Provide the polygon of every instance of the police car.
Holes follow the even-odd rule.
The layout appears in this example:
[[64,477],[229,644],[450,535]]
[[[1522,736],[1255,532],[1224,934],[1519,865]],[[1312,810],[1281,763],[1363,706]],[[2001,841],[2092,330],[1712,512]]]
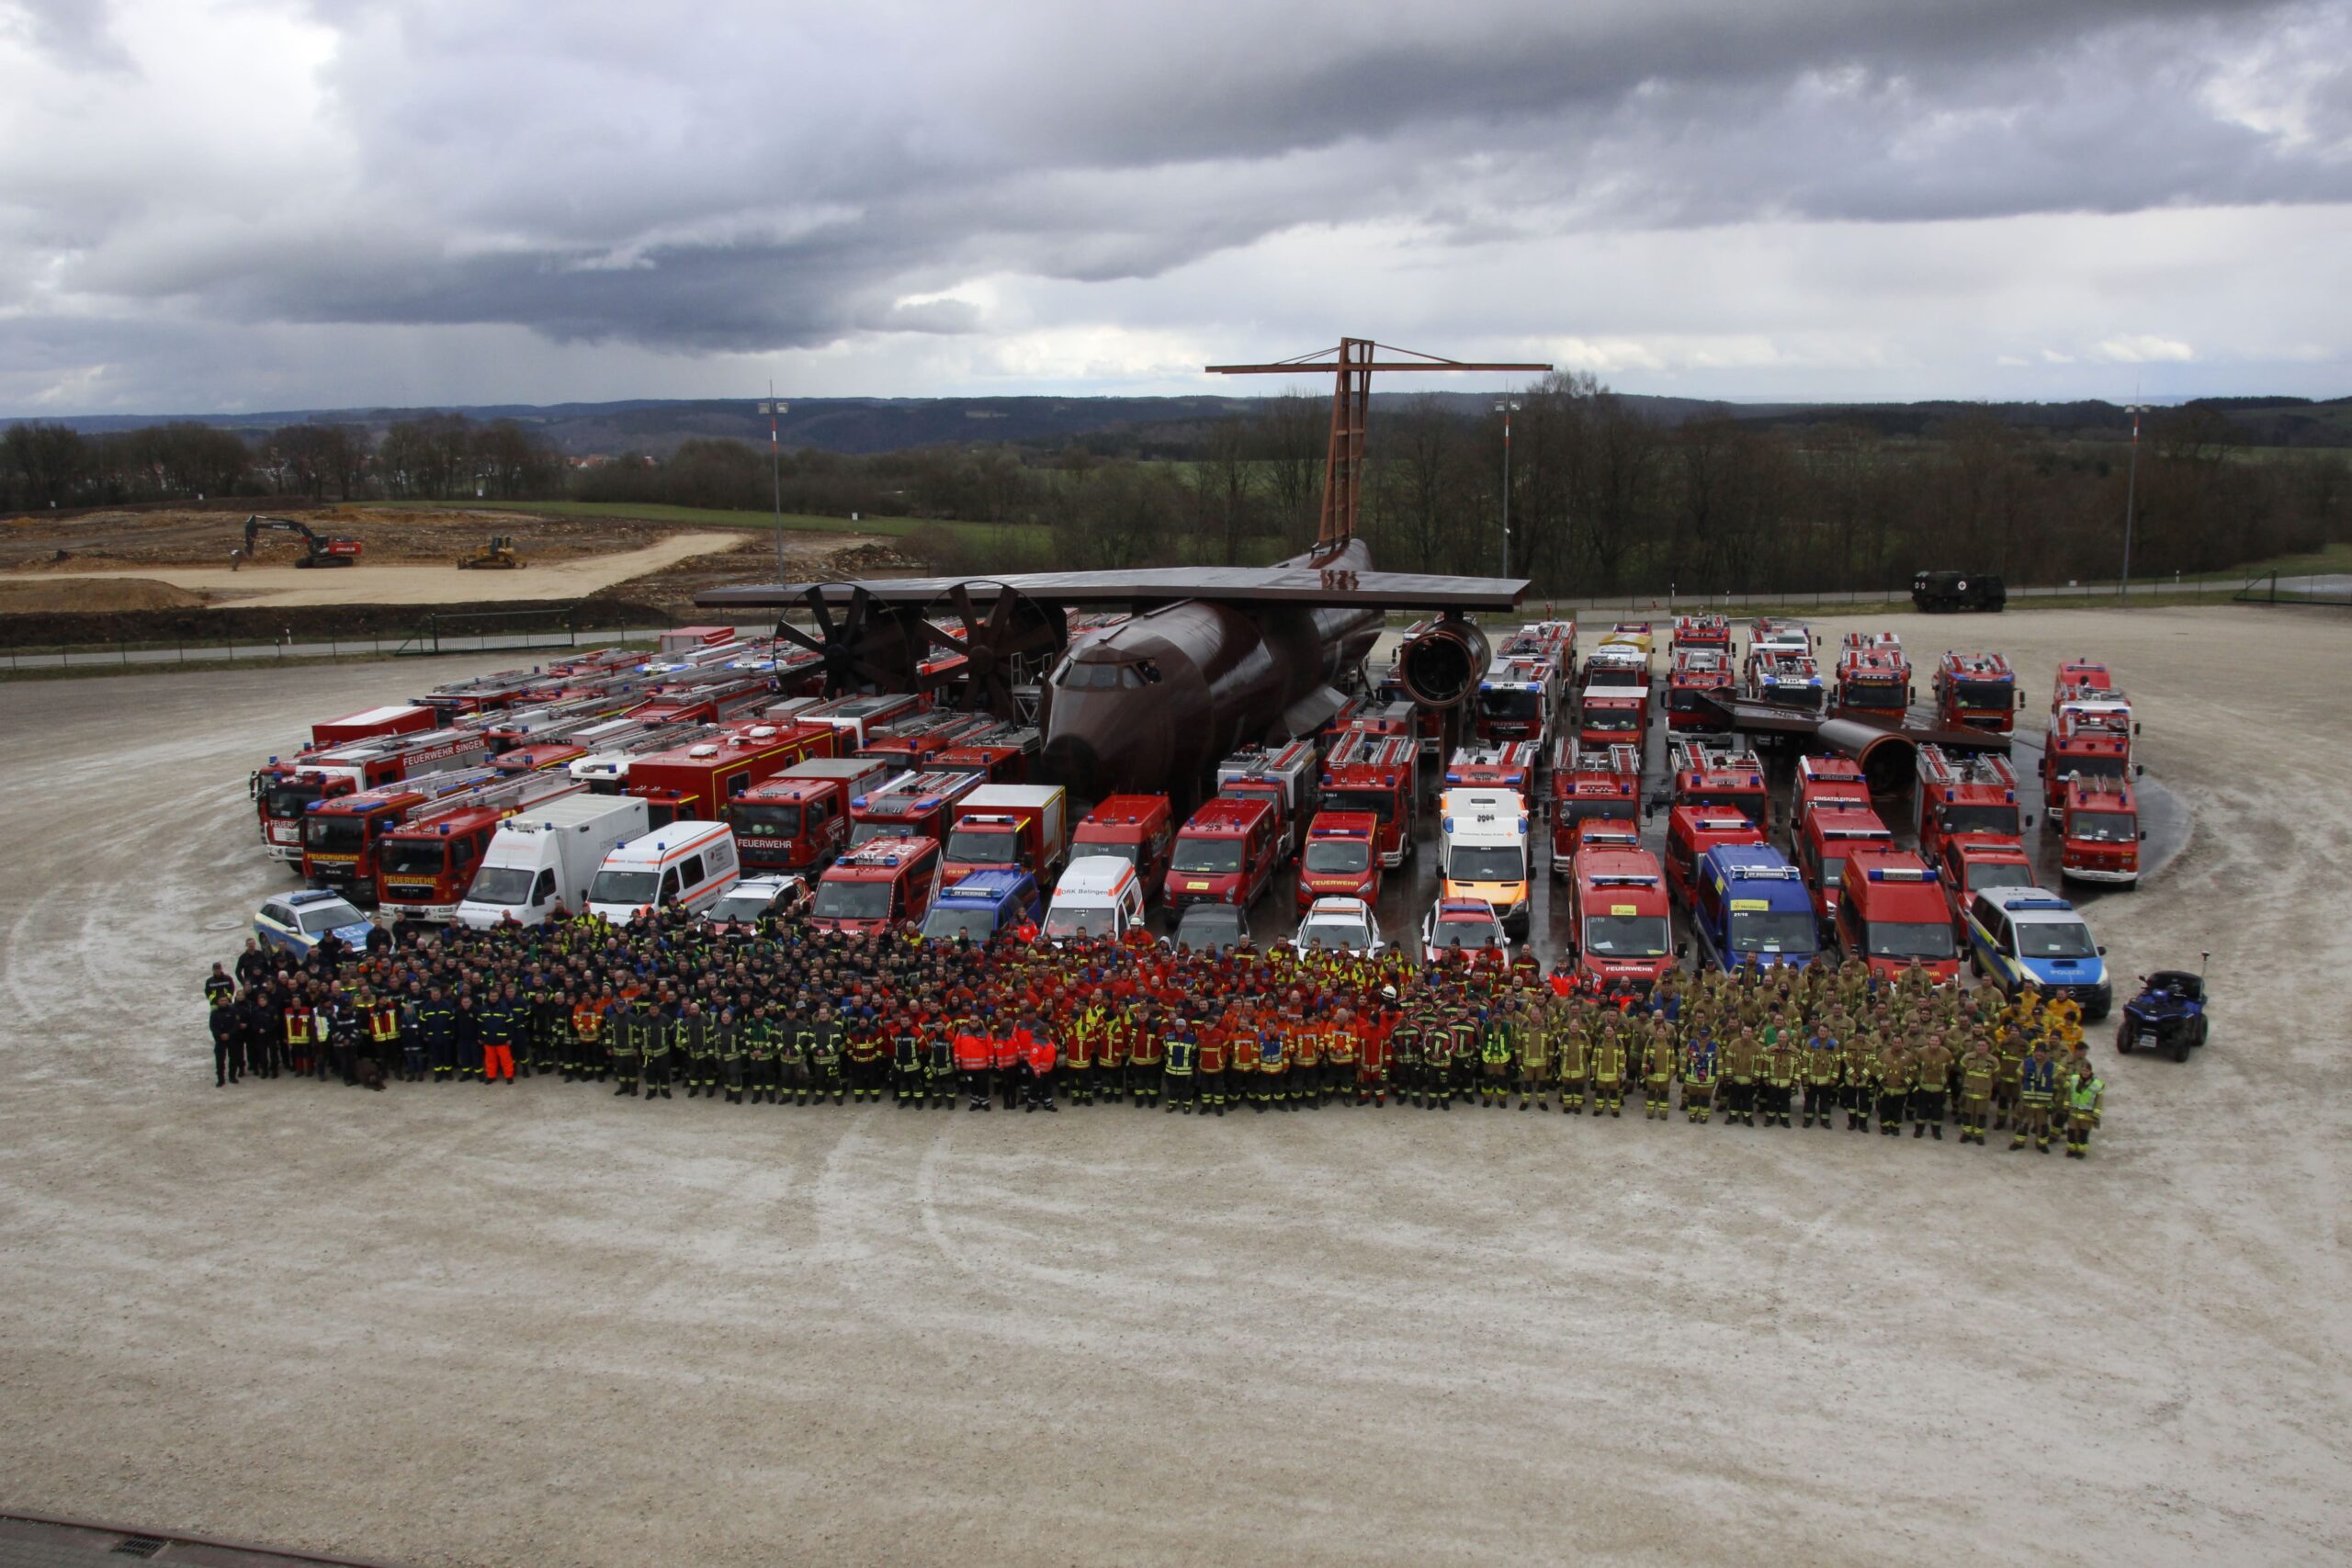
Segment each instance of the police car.
[[1967,932],[1972,966],[2013,995],[2030,979],[2047,1000],[2064,995],[2081,1005],[2086,1021],[2104,1018],[2113,1007],[2112,985],[2103,961],[2104,951],[2069,901],[2040,887],[1990,887],[1978,892],[1968,904]]
[[363,951],[373,928],[363,914],[341,896],[329,891],[318,890],[291,893],[270,898],[258,909],[253,924],[255,935],[264,947],[280,949],[306,958],[321,939],[332,931],[352,951]]
[[1363,899],[1345,897],[1317,897],[1297,929],[1290,945],[1303,956],[1314,950],[1376,956],[1387,946],[1380,935],[1372,907]]

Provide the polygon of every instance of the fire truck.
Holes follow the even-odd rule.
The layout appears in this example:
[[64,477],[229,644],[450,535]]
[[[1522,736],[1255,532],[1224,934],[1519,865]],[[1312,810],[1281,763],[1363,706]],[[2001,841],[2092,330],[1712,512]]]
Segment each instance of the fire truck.
[[729,809],[742,864],[747,870],[805,872],[831,862],[848,840],[850,799],[881,785],[892,773],[887,763],[865,758],[815,757],[789,765],[735,797]]
[[1265,797],[1272,803],[1277,813],[1278,861],[1289,861],[1302,849],[1306,826],[1318,806],[1319,774],[1314,744],[1301,740],[1276,747],[1242,747],[1217,765],[1216,775],[1218,795],[1232,798]]
[[2041,768],[2045,795],[2054,793],[2055,782],[2070,774],[2122,778],[2132,773],[2132,740],[2136,730],[2128,700],[2074,699],[2061,705],[2045,736]]
[[1034,728],[996,720],[985,728],[917,762],[919,768],[950,772],[978,771],[985,774],[990,784],[1022,784],[1029,782],[1041,745],[1040,732]]
[[929,705],[923,696],[908,694],[850,694],[799,709],[795,721],[808,725],[825,725],[842,732],[838,754],[850,755],[863,749],[875,730],[924,710]]
[[1587,685],[1579,704],[1576,740],[1585,748],[1599,749],[1623,743],[1645,750],[1649,716],[1648,687],[1595,683]]
[[920,772],[909,770],[898,773],[871,789],[850,798],[851,824],[850,847],[854,849],[879,838],[922,839],[944,841],[951,807],[986,782],[979,773]]
[[1589,749],[1565,738],[1554,750],[1551,772],[1554,875],[1567,876],[1578,824],[1590,819],[1612,819],[1633,824],[1638,822],[1642,758],[1634,746],[1623,745]]
[[481,729],[495,754],[524,744],[569,739],[581,730],[605,721],[632,705],[635,693],[615,694],[601,693],[516,705],[476,719],[473,726]]
[[1573,882],[1571,933],[1577,970],[1589,984],[1647,992],[1675,964],[1668,901],[1657,859],[1642,849],[1591,849],[1579,857]]
[[585,749],[575,743],[560,740],[516,746],[500,752],[492,758],[492,767],[500,773],[517,774],[560,768],[568,770],[571,763],[587,755]]
[[1674,747],[1673,802],[1678,806],[1723,807],[1741,812],[1763,830],[1770,827],[1770,793],[1761,761],[1753,750],[1710,746],[1695,741],[1683,741]]
[[1789,654],[1811,656],[1818,645],[1815,637],[1805,622],[1783,617],[1758,617],[1752,622],[1748,658],[1752,661],[1760,654]]
[[2053,699],[2053,705],[2070,692],[2109,692],[2115,690],[2110,671],[2103,662],[2086,660],[2069,660],[2061,661],[2057,667],[2054,684],[2057,697]]
[[1607,687],[1646,688],[1650,679],[1649,656],[1645,649],[1634,644],[1603,641],[1587,659],[1580,675],[1579,694],[1589,696],[1594,689]]
[[1847,858],[1835,929],[1844,953],[1863,957],[1871,975],[1892,978],[1916,963],[1938,983],[1954,980],[1959,969],[1958,948],[1938,872],[1910,852],[1857,848]]
[[1837,705],[1899,716],[1909,706],[1912,698],[1910,665],[1895,633],[1847,633],[1837,669]]
[[997,721],[985,716],[934,709],[910,714],[883,726],[869,727],[865,743],[857,749],[857,754],[892,762],[899,770],[924,766],[929,757],[996,727]]
[[937,893],[941,879],[941,850],[937,840],[892,837],[886,834],[852,849],[822,874],[808,907],[811,923],[819,929],[861,934],[886,931],[903,921],[921,921]]
[[537,773],[500,779],[443,800],[413,814],[378,839],[376,860],[376,896],[380,908],[398,921],[444,922],[453,919],[482,863],[484,852],[502,822],[518,811],[584,792],[583,786],[561,774]]
[[1542,750],[1532,742],[1507,742],[1496,745],[1458,747],[1449,760],[1442,782],[1450,787],[1505,790],[1518,795],[1524,800],[1532,798],[1532,790]]
[[1266,890],[1282,859],[1279,822],[1273,802],[1262,795],[1245,798],[1221,795],[1205,803],[1177,834],[1165,886],[1165,906],[1172,921],[1188,904],[1226,903],[1247,911]]
[[643,694],[643,700],[628,710],[629,716],[651,722],[694,721],[725,723],[751,718],[774,696],[774,689],[767,678],[720,669],[687,672],[669,679]]
[[1674,897],[1687,907],[1692,898],[1699,862],[1708,850],[1721,844],[1761,844],[1766,841],[1761,829],[1745,813],[1722,807],[1681,806],[1670,809],[1665,859],[1668,885]]
[[440,717],[431,706],[416,704],[401,704],[375,707],[311,725],[311,750],[341,746],[383,737],[436,728]]
[[544,679],[540,671],[514,670],[449,682],[433,689],[416,701],[435,710],[445,726],[465,716],[502,709],[511,705]]
[[1414,843],[1419,797],[1419,750],[1410,738],[1381,734],[1361,725],[1342,735],[1327,758],[1321,785],[1321,802],[1324,812],[1366,812],[1375,820],[1374,847],[1380,865],[1393,868],[1402,865]]
[[302,821],[312,802],[397,783],[429,773],[469,770],[484,765],[490,755],[485,739],[473,730],[444,729],[410,732],[306,752],[286,760],[274,757],[248,781],[265,847],[272,857],[290,863],[300,861],[302,852]]
[[577,739],[584,753],[567,764],[567,771],[596,795],[618,795],[626,789],[631,766],[638,759],[662,753],[723,733],[718,726],[684,722],[651,723],[625,716],[591,728]]
[[1821,712],[1825,706],[1826,693],[1817,662],[1809,655],[1768,650],[1750,656],[1747,671],[1747,695],[1759,702],[1806,712]]
[[1498,660],[1478,685],[1474,703],[1471,729],[1478,740],[1489,743],[1521,740],[1542,745],[1547,738],[1558,699],[1559,675],[1555,665],[1544,655],[1532,658]]
[[942,849],[945,878],[952,884],[980,869],[1015,869],[1032,872],[1042,886],[1051,886],[1069,858],[1068,798],[1063,786],[992,785],[982,784],[951,806],[950,829]]
[[2138,824],[2135,796],[2128,778],[2076,773],[2067,776],[2048,812],[2061,836],[2061,874],[2072,880],[2135,885],[2139,874],[2139,847],[2147,836]]
[[1170,801],[1166,795],[1112,795],[1100,802],[1073,832],[1072,858],[1112,857],[1125,861],[1138,872],[1143,897],[1148,901],[1159,896],[1167,874],[1175,834]]
[[1813,810],[1835,804],[1872,809],[1872,796],[1860,764],[1850,758],[1834,755],[1805,755],[1797,760],[1792,820],[1800,825]]
[[650,828],[659,829],[679,820],[726,821],[734,798],[752,786],[800,761],[832,755],[837,737],[829,728],[755,724],[699,739],[688,746],[632,760],[625,793],[647,800]]
[[1368,905],[1376,903],[1382,886],[1382,868],[1375,843],[1381,824],[1372,812],[1327,809],[1317,812],[1309,826],[1295,887],[1295,910],[1302,919],[1317,898],[1330,897],[1359,898]]
[[1736,677],[1728,651],[1709,645],[1677,649],[1668,675],[1665,705],[1668,735],[1713,729],[1718,722],[1713,714],[1702,707],[1700,694],[1732,694]]
[[1529,623],[1509,637],[1496,656],[1501,660],[1539,660],[1548,664],[1558,680],[1566,681],[1574,675],[1577,632],[1576,622],[1551,619]]
[[2006,887],[2039,886],[2032,861],[2018,840],[1990,834],[1959,834],[1947,836],[1935,862],[1951,914],[1956,936],[1965,936],[1967,905],[1974,893]]
[[1846,857],[1857,847],[1894,849],[1892,831],[1869,806],[1819,805],[1798,821],[1794,840],[1795,860],[1811,892],[1815,914],[1825,926],[1834,924]]
[[310,886],[336,890],[358,904],[374,901],[377,843],[390,829],[439,801],[479,788],[502,777],[493,768],[421,775],[410,781],[314,802],[302,819],[301,871]]
[[2024,825],[2018,800],[2016,776],[2006,760],[1996,756],[1953,756],[1932,745],[1919,747],[1916,759],[1914,827],[1922,858],[1935,860],[1947,835],[1964,833],[1995,834],[2017,840]]
[[1731,626],[1727,616],[1713,613],[1702,613],[1675,617],[1668,650],[1676,655],[1694,649],[1709,649],[1722,652],[1727,662],[1732,644]]
[[1939,660],[1934,681],[1938,724],[1947,727],[1964,726],[2002,733],[2012,731],[2018,699],[2014,672],[2005,657],[1996,653],[1967,653],[1947,650]]

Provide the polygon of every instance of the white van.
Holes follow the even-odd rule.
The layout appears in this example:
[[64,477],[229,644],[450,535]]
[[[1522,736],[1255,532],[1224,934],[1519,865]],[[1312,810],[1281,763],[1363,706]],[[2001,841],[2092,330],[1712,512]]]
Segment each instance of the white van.
[[533,926],[548,919],[559,907],[575,912],[586,908],[591,886],[612,850],[648,832],[648,806],[643,798],[579,793],[528,807],[502,823],[485,850],[481,864],[457,909],[456,920],[471,929],[485,929],[508,919]]
[[1134,863],[1113,856],[1086,855],[1071,862],[1057,886],[1041,930],[1045,939],[1057,942],[1081,938],[1119,940],[1131,929],[1145,924],[1145,902],[1141,877]]
[[625,923],[640,909],[675,905],[696,912],[726,896],[741,877],[733,830],[725,824],[705,820],[680,820],[616,846],[605,859],[588,894],[589,911],[616,923]]

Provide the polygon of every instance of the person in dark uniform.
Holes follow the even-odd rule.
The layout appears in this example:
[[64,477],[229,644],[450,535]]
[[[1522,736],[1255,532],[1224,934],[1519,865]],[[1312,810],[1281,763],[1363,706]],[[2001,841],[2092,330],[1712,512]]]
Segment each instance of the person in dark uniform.
[[[229,994],[213,995],[209,1013],[209,1027],[213,1044],[216,1068],[216,1087],[226,1087],[239,1080],[242,1046],[240,1038],[241,1018]],[[220,966],[215,964],[215,973],[220,974]]]

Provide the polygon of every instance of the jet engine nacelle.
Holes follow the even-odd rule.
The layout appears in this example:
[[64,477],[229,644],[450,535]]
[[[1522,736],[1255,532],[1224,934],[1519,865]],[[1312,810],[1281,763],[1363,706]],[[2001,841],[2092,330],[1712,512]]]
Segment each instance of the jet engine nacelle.
[[1821,748],[1845,755],[1859,763],[1873,794],[1885,795],[1900,792],[1913,778],[1917,742],[1908,735],[1847,719],[1830,718],[1820,723],[1814,739]]
[[1462,620],[1445,620],[1400,647],[1396,661],[1397,679],[1408,694],[1421,706],[1442,710],[1459,705],[1474,692],[1490,666],[1491,651],[1487,639],[1476,626]]

